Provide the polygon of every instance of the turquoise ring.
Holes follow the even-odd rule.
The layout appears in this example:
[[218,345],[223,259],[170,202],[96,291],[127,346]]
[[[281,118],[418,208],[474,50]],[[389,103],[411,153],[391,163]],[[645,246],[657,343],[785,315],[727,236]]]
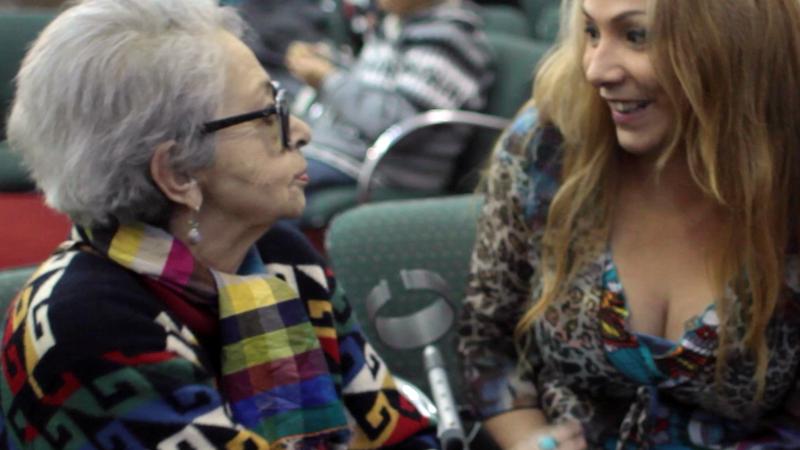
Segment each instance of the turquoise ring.
[[556,450],[558,447],[558,443],[556,439],[551,435],[543,435],[537,438],[537,445],[540,450]]

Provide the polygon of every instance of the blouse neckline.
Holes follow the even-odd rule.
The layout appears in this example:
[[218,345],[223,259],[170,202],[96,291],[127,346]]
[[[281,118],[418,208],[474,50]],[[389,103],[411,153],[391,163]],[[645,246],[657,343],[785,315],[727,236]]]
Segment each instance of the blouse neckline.
[[675,384],[684,382],[693,377],[695,373],[713,361],[713,350],[716,346],[718,320],[714,303],[709,304],[703,312],[690,319],[693,325],[686,329],[679,340],[675,341],[658,336],[630,331],[629,318],[631,314],[610,248],[605,250],[603,257],[603,268],[601,280],[602,293],[600,308],[600,325],[605,351],[612,363],[625,374],[640,382],[648,384]]

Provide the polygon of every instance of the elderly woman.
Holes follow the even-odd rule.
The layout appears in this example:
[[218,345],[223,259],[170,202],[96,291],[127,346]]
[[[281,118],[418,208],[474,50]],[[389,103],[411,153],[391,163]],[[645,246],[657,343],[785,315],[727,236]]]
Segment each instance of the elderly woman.
[[86,0],[63,12],[40,36],[23,62],[7,132],[51,206],[69,215],[76,225],[71,237],[38,270],[11,306],[4,329],[0,399],[4,420],[2,444],[14,448],[322,448],[430,448],[427,422],[396,389],[386,367],[363,339],[325,266],[297,236],[273,230],[263,245],[273,251],[262,260],[253,244],[279,219],[299,216],[303,208],[307,165],[299,149],[311,139],[306,124],[288,115],[283,93],[240,40],[241,24],[235,14],[209,0]]

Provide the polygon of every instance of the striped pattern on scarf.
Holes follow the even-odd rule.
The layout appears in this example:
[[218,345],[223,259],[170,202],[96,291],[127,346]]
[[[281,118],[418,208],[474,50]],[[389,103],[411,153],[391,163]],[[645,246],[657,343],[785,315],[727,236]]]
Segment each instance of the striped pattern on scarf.
[[96,230],[82,233],[94,248],[119,264],[168,286],[196,302],[207,303],[219,313],[222,353],[222,390],[231,407],[234,419],[263,436],[272,444],[291,447],[301,440],[307,448],[317,442],[347,442],[350,435],[342,403],[336,391],[336,385],[327,367],[324,354],[302,302],[292,287],[278,277],[263,274],[241,275],[223,273],[203,266],[194,259],[186,246],[163,230],[145,225],[132,225],[110,230]]

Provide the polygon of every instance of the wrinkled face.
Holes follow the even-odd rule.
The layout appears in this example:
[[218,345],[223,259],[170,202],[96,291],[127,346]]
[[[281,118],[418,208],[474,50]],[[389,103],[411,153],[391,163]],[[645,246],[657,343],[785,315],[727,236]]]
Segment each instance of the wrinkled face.
[[426,8],[436,3],[436,0],[378,0],[378,5],[380,9],[386,12],[402,16],[407,15]]
[[665,147],[671,124],[675,117],[656,78],[653,65],[648,53],[648,30],[646,12],[647,0],[583,0],[586,41],[583,63],[586,78],[595,88],[608,105],[616,130],[617,138],[622,148],[634,154],[658,154]]
[[[310,132],[308,126],[296,117],[291,118],[289,148],[282,147],[279,118],[274,114],[268,117],[250,121],[217,131],[214,135],[216,146],[214,165],[197,174],[203,193],[203,210],[220,215],[233,224],[257,227],[269,226],[277,220],[284,218],[299,217],[305,205],[304,187],[307,181],[305,160],[297,147],[299,142],[309,142]],[[260,65],[253,54],[241,41],[226,33],[222,37],[228,59],[226,84],[222,104],[214,119],[238,115],[262,109],[275,103],[269,76]]]

